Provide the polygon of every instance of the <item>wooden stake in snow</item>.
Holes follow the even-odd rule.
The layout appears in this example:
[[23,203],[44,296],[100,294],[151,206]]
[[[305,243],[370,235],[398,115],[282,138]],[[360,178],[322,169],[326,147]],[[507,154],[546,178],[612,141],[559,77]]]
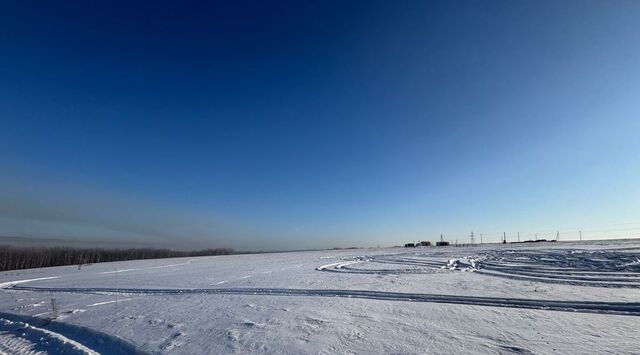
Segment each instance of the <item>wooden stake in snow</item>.
[[115,308],[115,313],[114,318],[118,317],[117,316],[118,310],[117,306],[118,298],[118,292],[117,275],[117,268],[115,271]]
[[51,319],[57,319],[58,317],[58,312],[55,298],[51,298]]

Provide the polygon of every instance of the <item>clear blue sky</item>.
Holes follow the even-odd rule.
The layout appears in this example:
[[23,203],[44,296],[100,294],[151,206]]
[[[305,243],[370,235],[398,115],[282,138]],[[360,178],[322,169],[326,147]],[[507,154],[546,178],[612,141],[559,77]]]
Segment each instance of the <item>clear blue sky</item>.
[[461,238],[473,230],[497,241],[499,233],[592,229],[602,226],[640,226],[640,119],[640,1],[354,1],[100,2],[46,2],[2,1],[0,11],[0,234],[122,240],[259,249],[383,245],[447,236]]

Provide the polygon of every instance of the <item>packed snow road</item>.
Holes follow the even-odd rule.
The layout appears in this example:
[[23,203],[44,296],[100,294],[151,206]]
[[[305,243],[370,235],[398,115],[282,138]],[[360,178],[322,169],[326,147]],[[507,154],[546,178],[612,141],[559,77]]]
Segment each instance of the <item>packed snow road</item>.
[[[6,272],[0,275],[0,353],[130,353],[134,351],[154,353],[244,353],[249,351],[285,353],[511,353],[635,353],[640,344],[634,335],[640,324],[640,240],[580,243],[538,243],[534,245],[492,245],[464,248],[371,249],[305,252],[136,261],[90,265],[78,270],[76,266]],[[58,319],[50,322],[52,297],[56,299]]]
[[[162,289],[114,288],[71,288],[15,286],[10,289],[37,292],[62,293],[115,294],[117,293],[129,295],[162,295],[215,294],[282,296],[300,297],[304,296],[327,297],[340,297],[370,299],[392,301],[424,302],[517,308],[592,313],[614,314],[621,315],[640,316],[640,303],[620,302],[591,302],[501,298],[411,293],[385,292],[363,290],[299,289],[267,288],[250,288]],[[118,301],[106,301],[87,306],[93,306],[114,303]],[[133,298],[121,299],[120,302],[132,299]]]

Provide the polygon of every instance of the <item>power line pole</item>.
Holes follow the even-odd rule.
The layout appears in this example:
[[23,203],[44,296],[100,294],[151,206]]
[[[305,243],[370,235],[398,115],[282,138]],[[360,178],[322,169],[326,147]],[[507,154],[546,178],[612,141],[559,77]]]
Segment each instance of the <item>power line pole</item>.
[[582,233],[583,232],[579,231],[580,239],[581,242],[582,240]]
[[474,234],[472,230],[471,233],[471,239],[470,237],[471,241],[472,246],[474,243]]
[[503,232],[503,244],[506,244],[506,232]]
[[481,232],[480,236],[481,240],[480,244],[483,244],[483,235]]
[[518,243],[520,243],[520,233],[519,232],[517,233]]
[[559,231],[557,231],[556,240],[557,241],[559,241]]

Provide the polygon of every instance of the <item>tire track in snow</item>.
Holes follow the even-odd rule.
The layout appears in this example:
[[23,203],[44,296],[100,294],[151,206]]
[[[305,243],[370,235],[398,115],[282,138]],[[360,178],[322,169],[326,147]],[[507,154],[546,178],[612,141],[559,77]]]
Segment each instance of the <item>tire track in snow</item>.
[[45,280],[49,280],[59,278],[59,276],[54,276],[50,277],[44,277],[31,279],[17,280],[0,283],[0,289],[4,289],[18,284],[30,282],[35,281]]
[[[431,261],[426,260],[422,261],[413,259],[398,258],[386,256],[368,256],[364,257],[357,257],[353,260],[336,262],[318,267],[315,269],[319,271],[352,274],[416,274],[431,273],[433,268],[439,268],[445,264],[441,262]],[[351,267],[355,264],[362,263],[367,262],[386,264],[391,264],[417,266],[413,268],[389,269],[379,269],[365,268],[363,269]]]
[[363,290],[300,289],[274,288],[206,288],[182,289],[100,288],[63,288],[43,287],[13,286],[9,289],[37,292],[90,293],[123,294],[170,295],[190,294],[239,295],[296,296],[329,297],[338,297],[393,301],[441,303],[478,306],[514,308],[558,311],[636,316],[640,316],[640,303],[614,302],[564,301],[536,299],[502,298],[452,295],[390,292]]
[[316,270],[321,271],[331,271],[343,269],[347,266],[361,262],[365,261],[367,260],[353,260],[349,261],[343,261],[329,264],[320,266],[321,267],[316,268]]
[[577,281],[570,279],[556,279],[545,275],[533,276],[525,276],[512,273],[489,272],[483,269],[476,271],[477,275],[478,274],[494,277],[504,278],[513,280],[535,282],[558,284],[577,286],[586,286],[606,288],[631,288],[636,289],[640,288],[640,284],[636,283],[626,283],[587,281]]
[[163,265],[155,266],[140,268],[136,268],[117,270],[108,271],[102,272],[97,273],[99,274],[106,274],[121,273],[134,271],[147,270],[158,269],[174,267],[178,266],[182,266],[190,264],[196,261],[196,259],[192,259],[185,262],[180,263]]
[[637,253],[611,250],[562,250],[542,252],[538,251],[521,251],[509,250],[500,252],[489,252],[479,263],[480,267],[478,273],[485,275],[525,281],[530,281],[581,286],[585,286],[609,288],[640,288],[640,258]]
[[134,298],[126,298],[124,299],[109,301],[98,302],[86,306],[88,307],[92,307],[104,305],[109,304],[122,302],[131,300]]
[[[570,251],[561,251],[540,254],[536,252],[521,251],[517,252],[508,250],[488,253],[474,259],[476,264],[470,265],[469,269],[483,275],[525,281],[593,287],[612,288],[640,288],[640,259],[636,254],[605,251],[582,253],[574,253]],[[435,269],[446,268],[446,263],[427,258],[421,258],[413,253],[406,254],[356,257],[354,261],[328,264],[315,269],[319,271],[352,274],[424,274],[433,273]],[[397,268],[358,268],[350,266],[360,261],[367,261],[373,263],[402,265],[411,267]]]
[[[248,275],[247,275],[231,280],[224,280],[217,282],[209,284],[211,286],[219,285],[227,283],[230,281],[234,281],[245,280],[252,277],[252,274]],[[271,273],[271,271],[268,271],[260,273],[265,274]]]

